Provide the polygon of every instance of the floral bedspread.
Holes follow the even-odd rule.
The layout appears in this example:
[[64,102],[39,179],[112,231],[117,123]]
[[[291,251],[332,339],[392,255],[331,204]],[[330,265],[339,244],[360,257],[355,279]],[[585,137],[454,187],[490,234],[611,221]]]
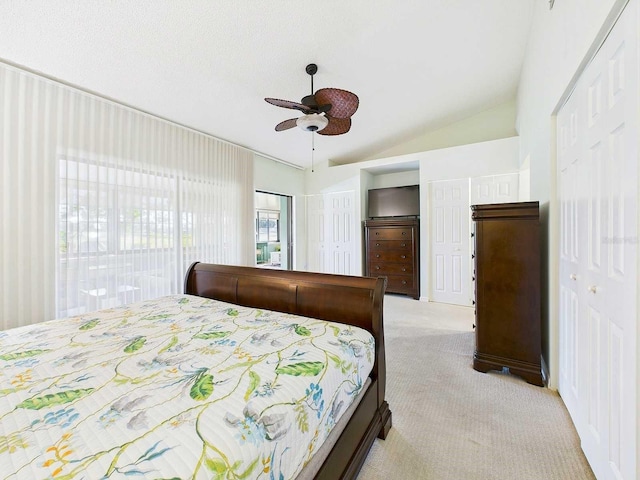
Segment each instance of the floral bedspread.
[[156,479],[292,479],[297,475],[362,388],[374,361],[374,340],[368,332],[355,327],[269,311],[242,307],[189,295],[173,295],[156,300],[0,332],[0,479],[98,479],[133,478]]

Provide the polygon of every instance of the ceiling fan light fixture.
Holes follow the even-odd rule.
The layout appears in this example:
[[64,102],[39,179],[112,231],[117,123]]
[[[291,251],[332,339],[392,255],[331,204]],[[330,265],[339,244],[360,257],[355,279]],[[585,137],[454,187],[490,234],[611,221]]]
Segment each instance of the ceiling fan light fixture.
[[329,121],[324,115],[314,113],[310,113],[299,117],[296,121],[296,125],[303,130],[313,132],[319,131],[323,129],[328,125]]

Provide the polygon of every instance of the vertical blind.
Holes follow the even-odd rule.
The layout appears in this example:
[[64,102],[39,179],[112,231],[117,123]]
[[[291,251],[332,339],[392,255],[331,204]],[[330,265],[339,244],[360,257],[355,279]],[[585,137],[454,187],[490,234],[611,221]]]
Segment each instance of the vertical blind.
[[0,214],[3,218],[0,233],[0,328],[4,329],[164,295],[181,292],[185,271],[193,261],[239,264],[252,264],[254,248],[253,155],[250,151],[21,70],[0,63]]

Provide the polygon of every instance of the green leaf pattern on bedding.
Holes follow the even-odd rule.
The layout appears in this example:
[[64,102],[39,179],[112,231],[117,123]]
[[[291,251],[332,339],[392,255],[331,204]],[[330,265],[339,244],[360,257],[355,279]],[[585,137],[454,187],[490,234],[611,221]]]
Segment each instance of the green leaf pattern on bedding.
[[295,478],[361,389],[373,363],[374,347],[372,335],[358,328],[290,315],[243,307],[186,295],[177,295],[71,318],[0,332],[0,465],[13,465],[0,470],[0,479],[162,478],[277,479]]

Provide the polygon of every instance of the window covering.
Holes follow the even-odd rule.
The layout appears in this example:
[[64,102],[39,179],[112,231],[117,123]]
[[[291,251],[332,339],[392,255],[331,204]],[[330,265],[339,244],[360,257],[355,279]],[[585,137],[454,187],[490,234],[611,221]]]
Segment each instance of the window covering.
[[192,261],[250,265],[254,261],[254,215],[253,153],[246,149],[11,66],[0,64],[0,214],[3,220],[0,229],[0,328],[4,329],[182,291],[183,275]]

